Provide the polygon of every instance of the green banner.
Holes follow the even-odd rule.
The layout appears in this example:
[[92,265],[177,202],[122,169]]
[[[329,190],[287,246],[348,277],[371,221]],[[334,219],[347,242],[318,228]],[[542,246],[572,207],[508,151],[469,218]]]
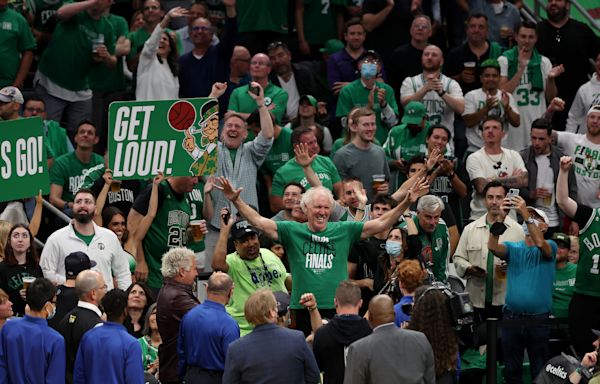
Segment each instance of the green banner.
[[178,176],[198,176],[216,173],[217,163],[218,115],[218,103],[216,99],[199,98],[192,99],[153,101],[117,102],[111,104],[109,110],[109,131],[108,135],[109,165],[115,179],[147,179],[162,171],[165,175]]
[[35,116],[34,118],[20,119],[8,121],[0,121],[0,173],[3,179],[0,191],[0,201],[8,201],[36,196],[41,189],[43,194],[49,194],[49,179],[46,150],[41,118]]

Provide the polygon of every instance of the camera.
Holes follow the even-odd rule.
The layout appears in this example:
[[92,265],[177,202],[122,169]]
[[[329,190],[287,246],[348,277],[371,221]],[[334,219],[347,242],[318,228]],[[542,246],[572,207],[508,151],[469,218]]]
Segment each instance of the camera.
[[459,328],[463,326],[472,324],[474,319],[474,309],[468,293],[466,292],[458,292],[453,290],[448,286],[440,282],[433,282],[429,288],[427,288],[419,298],[419,300],[429,292],[436,290],[441,291],[447,298],[447,302],[452,322],[452,326]]

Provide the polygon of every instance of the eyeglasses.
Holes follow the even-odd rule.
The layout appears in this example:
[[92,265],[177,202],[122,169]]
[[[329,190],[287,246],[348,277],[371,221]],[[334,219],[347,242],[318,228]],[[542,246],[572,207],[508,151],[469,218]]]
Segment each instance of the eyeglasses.
[[192,29],[194,31],[208,32],[212,32],[213,30],[213,28],[212,27],[202,26],[193,26]]
[[413,27],[417,29],[418,30],[426,30],[430,29],[430,26],[427,24],[418,24]]
[[276,41],[271,43],[267,46],[267,51],[270,51],[279,48],[287,48],[287,45],[284,43],[280,41]]
[[268,62],[252,61],[251,60],[250,65],[263,66],[269,66],[272,65]]
[[157,10],[161,8],[158,6],[147,6],[143,8],[144,11],[151,10]]

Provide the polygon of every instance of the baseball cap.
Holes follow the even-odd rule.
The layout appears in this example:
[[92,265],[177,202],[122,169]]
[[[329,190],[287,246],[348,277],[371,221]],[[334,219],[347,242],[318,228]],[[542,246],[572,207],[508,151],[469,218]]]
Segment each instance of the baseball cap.
[[578,367],[575,365],[562,355],[558,355],[546,362],[546,363],[535,380],[535,384],[554,384],[565,383],[568,376]]
[[367,50],[362,56],[359,60],[360,61],[362,61],[368,58],[377,60],[380,62],[382,61],[380,56],[376,51],[372,50]]
[[254,234],[258,234],[257,229],[250,225],[247,220],[243,219],[237,221],[233,224],[232,231],[232,238],[235,240],[239,240],[249,235]]
[[546,213],[539,209],[532,206],[528,206],[526,207],[529,211],[533,211],[545,222],[543,223],[548,224],[549,220],[546,214]]
[[319,49],[321,53],[332,54],[341,51],[344,47],[344,43],[341,41],[337,39],[331,39],[327,40],[324,47]]
[[69,255],[65,258],[65,263],[66,279],[75,278],[80,272],[91,268],[96,266],[96,261],[90,260],[87,254],[80,251],[69,253]]
[[593,329],[591,330],[594,335],[599,338],[600,338],[600,330]]
[[316,108],[317,106],[317,100],[311,95],[301,95],[299,99],[299,103],[300,103],[305,100],[307,100],[312,106]]
[[17,88],[12,86],[8,86],[3,88],[0,90],[0,101],[7,103],[12,102],[16,102],[20,104],[24,104],[24,99],[22,94],[20,90]]
[[561,242],[566,248],[570,248],[570,242],[571,244],[570,238],[569,236],[563,233],[558,232],[553,234],[552,240],[554,240],[559,246],[560,248]]
[[404,114],[402,118],[401,122],[405,124],[421,124],[423,117],[425,117],[427,112],[425,108],[424,104],[417,101],[411,101],[405,106],[404,110]]
[[277,292],[273,292],[277,302],[277,308],[278,316],[280,317],[285,316],[289,308],[290,300],[290,296],[288,293],[280,291],[275,291]]

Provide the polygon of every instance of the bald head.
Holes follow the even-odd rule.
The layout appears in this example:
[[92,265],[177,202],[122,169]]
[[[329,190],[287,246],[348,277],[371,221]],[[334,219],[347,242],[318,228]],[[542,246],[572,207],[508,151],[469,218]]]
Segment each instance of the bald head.
[[207,288],[207,292],[215,294],[222,294],[226,295],[233,285],[233,281],[228,274],[221,272],[214,272],[210,277],[208,281]]
[[92,296],[92,291],[101,289],[105,284],[103,276],[99,272],[91,270],[84,270],[77,275],[75,282],[75,287],[78,298],[82,301],[90,302],[94,302],[95,300]]
[[386,323],[394,322],[395,319],[394,304],[391,298],[387,295],[377,295],[371,299],[368,309],[369,313],[369,322],[373,328]]

